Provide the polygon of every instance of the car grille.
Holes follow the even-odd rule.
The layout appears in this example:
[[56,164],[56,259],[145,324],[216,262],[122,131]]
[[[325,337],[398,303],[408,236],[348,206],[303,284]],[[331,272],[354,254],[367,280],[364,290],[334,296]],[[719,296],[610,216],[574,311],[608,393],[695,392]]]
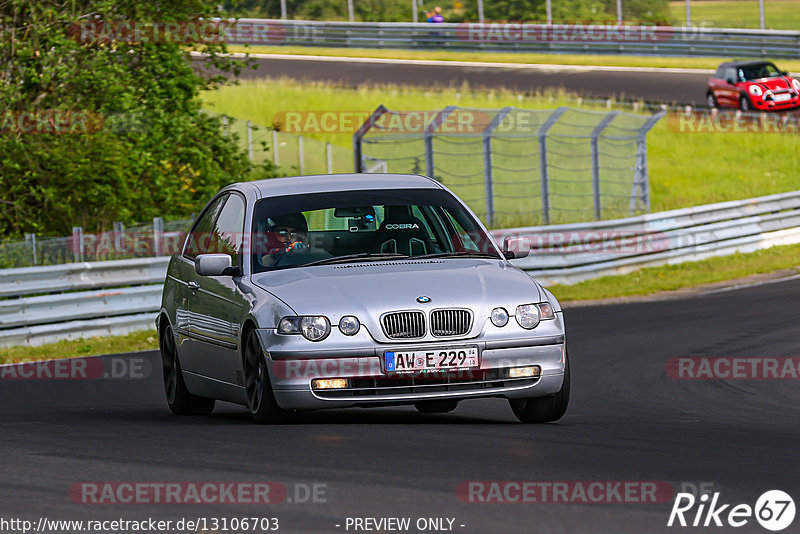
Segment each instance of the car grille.
[[431,313],[431,331],[432,335],[439,337],[453,336],[466,334],[470,330],[472,321],[472,315],[469,310],[459,309],[446,309],[444,310],[436,310]]
[[423,313],[418,311],[389,312],[382,317],[381,322],[384,332],[388,338],[397,339],[411,339],[424,337],[425,333],[425,317]]

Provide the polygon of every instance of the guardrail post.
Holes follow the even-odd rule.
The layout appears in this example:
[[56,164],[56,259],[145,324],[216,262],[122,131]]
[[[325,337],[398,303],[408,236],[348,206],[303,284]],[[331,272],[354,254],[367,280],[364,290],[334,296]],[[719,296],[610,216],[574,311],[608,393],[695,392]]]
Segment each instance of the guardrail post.
[[221,119],[221,120],[223,127],[223,131],[226,136],[230,136],[230,130],[229,126],[228,117],[224,115],[223,115]]
[[247,132],[247,136],[248,152],[249,160],[252,164],[254,161],[254,151],[253,142],[252,123],[248,120],[246,124]]
[[599,160],[599,137],[602,132],[614,119],[619,113],[619,111],[612,111],[603,118],[595,127],[592,131],[590,141],[591,145],[592,179],[594,211],[595,220],[602,220],[601,190]]
[[298,135],[298,166],[299,174],[302,175],[304,174],[304,146],[303,139],[302,135]]
[[330,142],[326,142],[326,165],[328,175],[333,173],[332,150],[332,146]]
[[25,239],[26,243],[30,246],[32,255],[32,265],[35,266],[37,265],[36,239],[35,233],[25,233]]
[[494,131],[504,119],[513,109],[512,107],[505,107],[498,112],[484,129],[482,133],[483,137],[484,172],[485,184],[485,198],[486,216],[487,226],[494,226],[494,209],[493,176],[492,151],[491,145],[492,137]]
[[163,220],[161,217],[153,217],[153,256],[163,256],[163,233],[164,229]]
[[82,227],[77,226],[72,228],[72,245],[73,257],[75,262],[83,262],[83,238]]
[[567,110],[568,107],[559,107],[552,113],[540,128],[538,133],[540,164],[541,195],[543,224],[550,224],[550,214],[548,172],[546,136],[549,130],[560,118]]
[[426,165],[426,175],[435,179],[435,168],[433,154],[433,134],[446,119],[458,106],[448,106],[440,112],[437,115],[425,129],[424,136],[425,157]]

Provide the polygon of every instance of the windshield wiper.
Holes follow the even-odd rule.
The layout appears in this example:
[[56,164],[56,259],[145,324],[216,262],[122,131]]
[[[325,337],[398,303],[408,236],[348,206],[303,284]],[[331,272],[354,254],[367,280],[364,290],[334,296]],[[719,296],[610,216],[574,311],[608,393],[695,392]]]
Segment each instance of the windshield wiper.
[[358,253],[356,254],[352,254],[322,259],[299,265],[303,267],[308,266],[331,264],[364,261],[377,261],[391,259],[403,259],[409,257],[406,255],[395,253]]
[[465,257],[476,258],[481,258],[500,259],[500,257],[496,254],[473,251],[455,251],[451,252],[445,252],[429,254],[418,256],[413,256],[412,259],[421,259],[444,258],[461,258]]

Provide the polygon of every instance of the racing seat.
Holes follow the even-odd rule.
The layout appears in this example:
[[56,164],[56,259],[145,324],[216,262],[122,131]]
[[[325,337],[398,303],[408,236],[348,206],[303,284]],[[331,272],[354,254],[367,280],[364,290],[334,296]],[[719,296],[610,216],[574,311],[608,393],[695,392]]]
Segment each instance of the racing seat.
[[394,253],[412,256],[424,255],[434,252],[433,244],[428,234],[426,225],[418,218],[410,214],[407,206],[385,206],[385,218],[376,232],[376,240],[378,244],[378,253]]

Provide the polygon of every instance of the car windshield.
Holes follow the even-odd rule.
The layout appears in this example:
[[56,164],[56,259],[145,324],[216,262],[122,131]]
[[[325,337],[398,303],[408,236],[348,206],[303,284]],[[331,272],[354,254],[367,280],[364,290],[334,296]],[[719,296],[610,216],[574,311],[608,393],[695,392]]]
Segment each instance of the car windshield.
[[478,257],[501,258],[490,238],[470,213],[448,192],[436,189],[401,189],[397,190],[367,190],[280,196],[261,199],[254,207],[252,250],[252,273],[300,266],[385,260],[433,256],[439,258],[462,257]]
[[780,72],[774,64],[770,63],[763,63],[761,64],[743,66],[738,69],[738,72],[740,81],[747,81],[757,79],[780,76]]

